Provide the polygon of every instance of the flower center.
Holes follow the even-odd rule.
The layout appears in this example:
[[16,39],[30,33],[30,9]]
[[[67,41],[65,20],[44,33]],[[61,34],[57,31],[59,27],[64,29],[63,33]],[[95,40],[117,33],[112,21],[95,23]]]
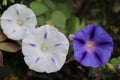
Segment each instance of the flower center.
[[20,26],[22,26],[24,24],[23,20],[18,20],[17,24]]
[[43,52],[48,51],[48,46],[44,44],[41,46],[41,49]]
[[95,43],[91,41],[88,41],[85,46],[88,52],[89,51],[94,51],[95,49]]

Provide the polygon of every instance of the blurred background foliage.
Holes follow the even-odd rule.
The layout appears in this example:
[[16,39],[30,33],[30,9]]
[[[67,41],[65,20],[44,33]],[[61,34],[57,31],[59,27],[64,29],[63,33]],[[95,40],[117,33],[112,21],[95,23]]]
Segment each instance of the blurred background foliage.
[[0,40],[3,39],[5,40],[0,41],[0,50],[3,52],[0,52],[0,80],[120,80],[120,69],[118,68],[118,64],[120,64],[120,0],[0,0],[0,15],[10,6],[13,4],[18,3],[24,4],[32,9],[36,15],[38,23],[36,27],[38,27],[47,23],[53,25],[57,28],[67,36],[70,34],[74,34],[75,33],[81,29],[86,25],[90,23],[94,23],[100,25],[113,37],[114,41],[114,50],[112,54],[111,58],[107,64],[98,69],[94,69],[85,67],[81,65],[73,59],[73,52],[72,43],[69,49],[69,53],[65,64],[61,70],[57,72],[48,74],[44,73],[37,73],[33,71],[29,70],[27,66],[24,61],[24,58],[20,49],[21,44],[20,46],[21,41],[13,41],[9,39],[7,39],[0,32]]

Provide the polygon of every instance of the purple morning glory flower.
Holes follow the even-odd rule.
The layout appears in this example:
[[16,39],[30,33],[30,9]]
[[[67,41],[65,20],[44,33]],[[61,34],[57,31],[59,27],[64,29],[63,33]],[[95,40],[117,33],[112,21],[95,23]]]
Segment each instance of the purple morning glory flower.
[[84,28],[76,33],[74,38],[73,41],[74,56],[77,61],[83,65],[88,67],[92,67],[94,68],[99,67],[106,63],[107,63],[111,56],[111,54],[113,50],[113,44],[114,44],[111,36],[101,27],[97,25],[94,24],[90,24],[88,25]]

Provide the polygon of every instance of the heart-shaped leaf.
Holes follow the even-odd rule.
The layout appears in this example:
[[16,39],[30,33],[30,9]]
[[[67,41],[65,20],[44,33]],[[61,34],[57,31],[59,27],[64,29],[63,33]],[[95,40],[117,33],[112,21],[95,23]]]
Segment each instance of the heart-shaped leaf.
[[66,23],[66,17],[64,13],[60,11],[55,11],[51,14],[51,18],[48,22],[53,24],[55,26],[60,27],[64,29],[65,29]]
[[[66,24],[67,26],[66,25],[67,35],[76,33],[79,30],[80,22],[79,18],[75,16],[72,16],[67,20],[67,24]],[[76,29],[76,28],[78,28]],[[78,30],[77,29],[78,29]]]
[[54,4],[52,0],[43,0],[43,2],[46,6],[52,10],[56,10],[56,7],[55,2]]
[[57,3],[57,6],[58,10],[62,11],[68,19],[72,14],[73,8],[70,2],[68,0],[67,2],[61,3]]
[[39,2],[36,2],[34,1],[30,3],[30,5],[31,9],[35,12],[36,16],[40,15],[46,12],[48,9],[45,5]]
[[1,50],[9,52],[16,52],[20,50],[20,46],[14,43],[10,42],[4,42],[0,43],[0,50]]
[[44,17],[43,16],[39,16],[38,18],[37,16],[37,22],[38,26],[40,26],[46,24],[46,21]]

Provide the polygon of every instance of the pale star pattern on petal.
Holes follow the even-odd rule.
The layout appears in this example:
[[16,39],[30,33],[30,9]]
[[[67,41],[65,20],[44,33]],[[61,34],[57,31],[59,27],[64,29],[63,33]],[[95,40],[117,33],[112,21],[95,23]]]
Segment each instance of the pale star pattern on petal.
[[6,10],[5,10],[1,17],[1,28],[2,28],[4,33],[6,34],[8,38],[15,40],[20,40],[24,38],[28,33],[35,29],[35,25],[37,24],[36,16],[35,15],[31,9],[22,4],[15,4],[11,6]]
[[59,32],[55,27],[48,25],[44,25],[40,27],[35,29],[35,30],[24,38],[22,44],[22,51],[24,55],[24,59],[29,68],[37,72],[44,72],[48,73],[55,72],[61,69],[64,63],[65,63],[66,57],[68,52],[69,44],[68,40],[63,33]]

